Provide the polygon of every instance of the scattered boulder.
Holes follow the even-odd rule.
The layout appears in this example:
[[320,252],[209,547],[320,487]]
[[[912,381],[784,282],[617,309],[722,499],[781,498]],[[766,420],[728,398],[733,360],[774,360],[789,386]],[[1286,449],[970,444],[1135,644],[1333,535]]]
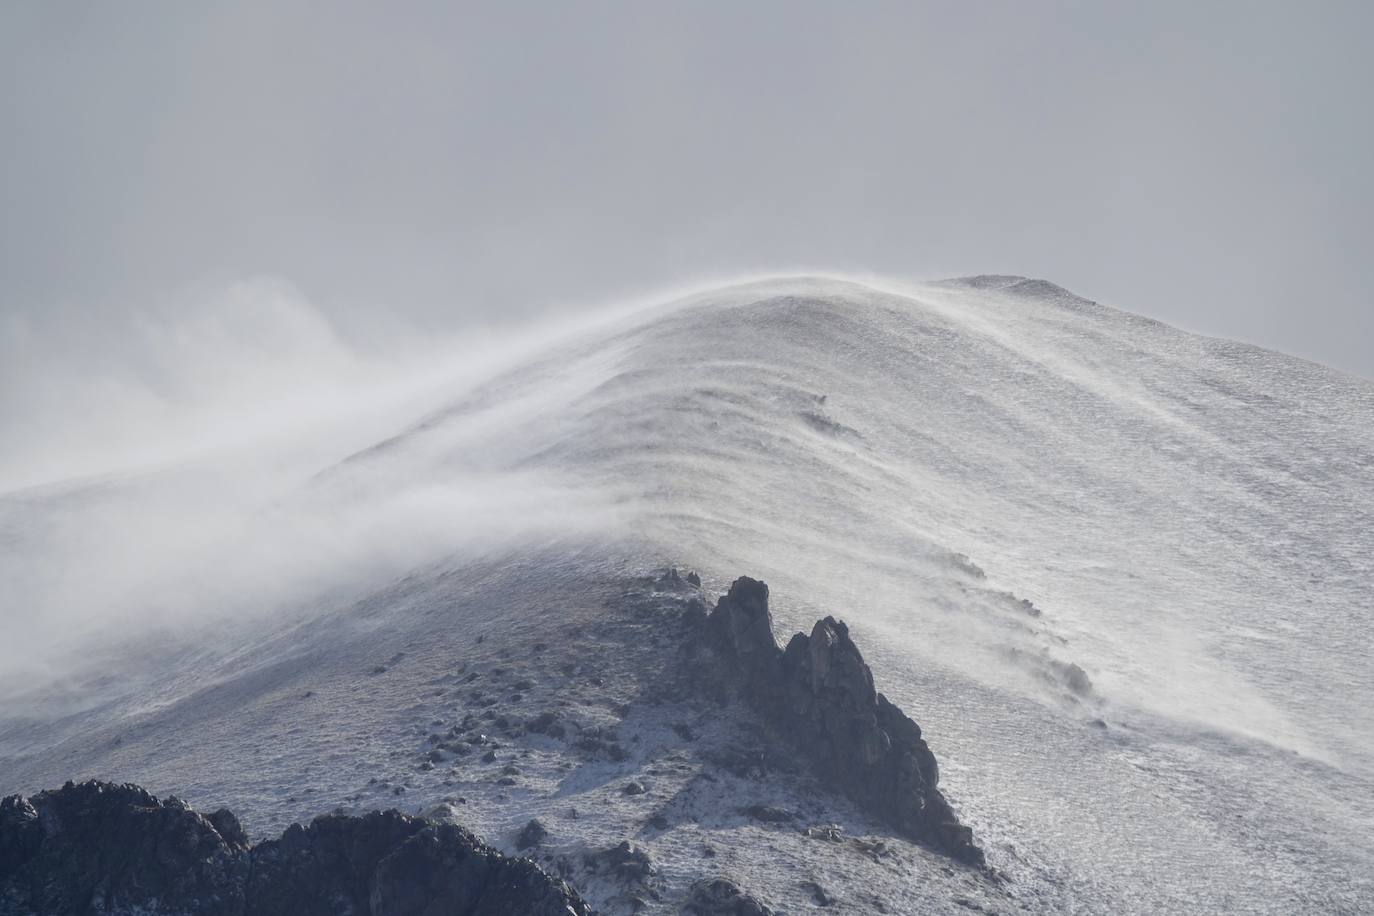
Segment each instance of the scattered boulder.
[[617,762],[622,762],[630,757],[629,753],[619,741],[612,730],[597,728],[593,728],[583,731],[572,745],[578,750],[592,757],[608,759]]
[[563,739],[566,735],[566,729],[556,713],[548,710],[530,719],[526,724],[526,729],[530,732],[543,734],[556,739]]
[[843,622],[829,616],[817,622],[809,635],[796,633],[783,651],[774,640],[766,583],[741,576],[705,620],[704,639],[738,687],[738,693],[754,706],[789,743],[805,753],[822,778],[912,839],[931,845],[960,861],[982,865],[984,854],[973,842],[971,830],[961,823],[938,788],[938,766],[917,724],[875,689],[872,674]]
[[645,884],[656,875],[656,869],[649,855],[643,848],[627,840],[616,845],[584,856],[584,863],[598,873],[608,875],[623,884],[636,886]]
[[1075,695],[1081,697],[1088,697],[1092,695],[1093,691],[1091,680],[1082,667],[1075,663],[1066,663],[1055,660],[1051,662],[1052,669],[1059,677],[1064,685]]
[[692,886],[682,912],[696,916],[773,916],[775,911],[745,892],[734,882],[722,876],[697,882]]
[[539,846],[548,835],[548,831],[538,819],[531,819],[519,833],[516,840],[516,849],[525,850]]
[[657,585],[660,589],[674,591],[685,591],[699,584],[699,578],[696,584],[691,583],[690,578],[695,578],[695,573],[688,573],[689,578],[685,578],[681,575],[676,567],[671,567],[657,580]]
[[830,824],[814,825],[807,827],[802,834],[809,839],[814,839],[832,842],[841,842],[845,839],[843,831],[839,825]]
[[293,825],[279,838],[249,847],[238,819],[225,809],[204,817],[176,798],[160,800],[137,786],[87,782],[25,798],[15,795],[0,801],[0,912],[60,914],[189,913],[230,916],[242,914],[320,916],[342,912],[387,916],[450,912],[489,916],[512,913],[586,916],[591,910],[574,892],[527,860],[506,858],[457,825],[433,823],[389,810],[356,817],[334,814],[317,817],[309,826]]

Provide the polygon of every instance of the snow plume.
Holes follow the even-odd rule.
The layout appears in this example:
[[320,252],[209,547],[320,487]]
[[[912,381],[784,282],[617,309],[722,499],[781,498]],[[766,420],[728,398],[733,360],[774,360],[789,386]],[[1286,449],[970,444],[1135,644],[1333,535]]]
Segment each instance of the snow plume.
[[[0,602],[0,681],[24,683],[51,652],[95,639],[135,640],[150,627],[167,628],[306,609],[325,595],[366,587],[432,562],[523,540],[611,530],[615,516],[604,494],[573,485],[552,471],[513,470],[487,459],[474,425],[497,428],[512,417],[499,404],[425,442],[426,448],[463,451],[464,462],[418,477],[406,473],[423,455],[412,450],[385,463],[344,461],[348,456],[389,436],[568,329],[551,322],[500,346],[483,334],[429,341],[401,333],[367,349],[348,343],[318,307],[284,283],[260,279],[197,298],[179,311],[150,312],[116,336],[55,316],[44,324],[10,322],[0,333],[0,579],[6,583]],[[526,399],[511,410],[542,413],[551,407]]]
[[116,326],[88,313],[56,309],[37,321],[13,314],[0,328],[0,492],[80,477],[141,470],[176,462],[193,455],[288,432],[304,442],[302,423],[314,429],[338,419],[339,413],[382,407],[398,393],[461,375],[462,362],[449,362],[436,373],[436,355],[456,342],[422,348],[398,335],[389,346],[374,346],[366,352],[344,340],[322,311],[289,285],[271,279],[257,279],[188,295],[172,304],[146,309]]

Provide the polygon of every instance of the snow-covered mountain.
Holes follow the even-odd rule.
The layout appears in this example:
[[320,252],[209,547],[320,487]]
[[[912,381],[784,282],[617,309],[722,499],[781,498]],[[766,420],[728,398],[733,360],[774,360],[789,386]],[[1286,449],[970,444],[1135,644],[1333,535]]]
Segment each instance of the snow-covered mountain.
[[[1,570],[24,598],[70,594],[72,603],[113,605],[95,643],[65,644],[12,598],[0,616],[14,635],[0,678],[0,793],[42,790],[79,775],[133,781],[208,808],[229,804],[257,835],[335,808],[440,809],[509,851],[531,817],[550,831],[538,854],[550,869],[631,838],[655,864],[653,881],[633,892],[588,867],[570,878],[607,911],[674,911],[692,881],[721,874],[788,913],[831,899],[838,911],[1357,912],[1374,907],[1374,675],[1368,656],[1374,613],[1374,383],[1267,350],[1194,335],[1079,298],[1042,280],[981,277],[889,288],[824,278],[775,279],[713,290],[581,330],[343,457],[248,485],[222,467],[203,464],[14,493],[0,499]],[[827,613],[846,620],[882,692],[919,722],[940,763],[942,787],[1000,878],[955,867],[774,766],[718,778],[698,740],[729,749],[748,738],[737,720],[651,690],[664,659],[624,610],[663,604],[650,576],[670,565],[699,571],[708,604],[739,574],[767,580],[780,633],[806,629]],[[456,722],[488,712],[527,724],[547,711],[563,735],[512,726],[479,756],[433,751]],[[855,842],[827,845],[804,828],[837,822]],[[783,822],[738,813],[762,805],[790,812]]]

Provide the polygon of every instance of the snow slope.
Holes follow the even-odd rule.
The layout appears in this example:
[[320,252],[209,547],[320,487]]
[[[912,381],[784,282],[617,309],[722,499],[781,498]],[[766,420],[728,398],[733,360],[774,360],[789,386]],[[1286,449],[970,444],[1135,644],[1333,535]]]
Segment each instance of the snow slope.
[[[941,762],[943,785],[1019,902],[1032,910],[1364,912],[1374,894],[1374,669],[1368,661],[1374,555],[1374,384],[1280,354],[1195,335],[1086,301],[1041,280],[982,277],[893,288],[822,278],[773,279],[701,293],[576,334],[367,448],[264,489],[221,487],[218,473],[196,467],[8,495],[0,505],[6,574],[41,596],[63,577],[27,573],[49,554],[96,561],[118,546],[120,526],[154,505],[231,519],[191,546],[167,536],[153,581],[119,592],[123,605],[207,603],[222,611],[191,623],[117,615],[123,641],[104,644],[98,662],[53,661],[45,677],[12,663],[0,713],[0,791],[37,790],[80,774],[134,780],[205,807],[229,803],[256,832],[333,807],[390,803],[366,779],[408,780],[404,804],[426,808],[454,789],[412,766],[430,718],[453,714],[440,694],[458,666],[501,665],[474,637],[513,649],[570,621],[592,627],[627,578],[667,561],[700,569],[712,595],[741,573],[769,581],[782,630],[831,612],[849,622],[882,690],[920,722]],[[524,821],[605,784],[560,780],[557,755],[526,765],[531,786],[513,802],[473,784],[462,820],[501,843]],[[772,851],[718,824],[733,871],[782,904],[789,901],[769,857],[805,865],[812,849],[777,837]],[[910,907],[971,894],[916,853],[866,883],[939,888]],[[638,815],[599,794],[597,817],[579,827],[608,842]],[[681,839],[652,838],[664,862],[685,863]],[[577,664],[594,663],[572,637],[556,646]],[[654,747],[653,726],[631,718],[628,727]],[[0,614],[20,634],[21,607]]]

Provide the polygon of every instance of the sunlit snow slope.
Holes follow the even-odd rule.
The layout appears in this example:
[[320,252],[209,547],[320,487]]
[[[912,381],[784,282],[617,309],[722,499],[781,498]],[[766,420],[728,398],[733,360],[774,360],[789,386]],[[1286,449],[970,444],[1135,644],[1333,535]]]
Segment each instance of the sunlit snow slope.
[[[769,581],[785,629],[830,612],[849,621],[884,691],[921,721],[940,759],[946,788],[987,847],[990,862],[1024,885],[1078,888],[1065,899],[1089,910],[1245,909],[1359,911],[1374,899],[1374,673],[1368,657],[1374,614],[1374,383],[1280,354],[1195,335],[1081,299],[1044,281],[982,277],[888,289],[833,279],[774,279],[703,293],[586,331],[469,391],[416,425],[294,483],[253,518],[277,532],[287,517],[293,541],[324,527],[366,526],[378,505],[476,490],[515,496],[453,506],[483,516],[485,541],[404,554],[413,569],[462,571],[479,558],[590,555],[627,572],[665,561],[697,567],[716,586],[741,573]],[[0,792],[53,786],[77,771],[168,784],[184,769],[79,743],[80,722],[32,691],[10,701],[0,717]],[[233,683],[257,625],[237,624],[217,649],[159,655],[161,669],[120,683],[140,700],[104,708],[115,716],[182,701],[201,685],[192,669],[212,654],[217,678]],[[358,578],[337,594],[305,582],[297,602],[325,615],[366,596],[370,614],[387,614],[385,582]],[[276,784],[260,763],[252,772],[191,783],[270,815],[272,796],[243,788],[255,777]],[[3,512],[7,536],[21,543],[26,519],[48,519],[59,496],[11,495]],[[516,622],[527,603],[437,620],[456,629]],[[192,747],[224,738],[187,730],[176,741]],[[330,664],[317,628],[311,664]],[[232,591],[233,569],[221,569],[212,588]]]

